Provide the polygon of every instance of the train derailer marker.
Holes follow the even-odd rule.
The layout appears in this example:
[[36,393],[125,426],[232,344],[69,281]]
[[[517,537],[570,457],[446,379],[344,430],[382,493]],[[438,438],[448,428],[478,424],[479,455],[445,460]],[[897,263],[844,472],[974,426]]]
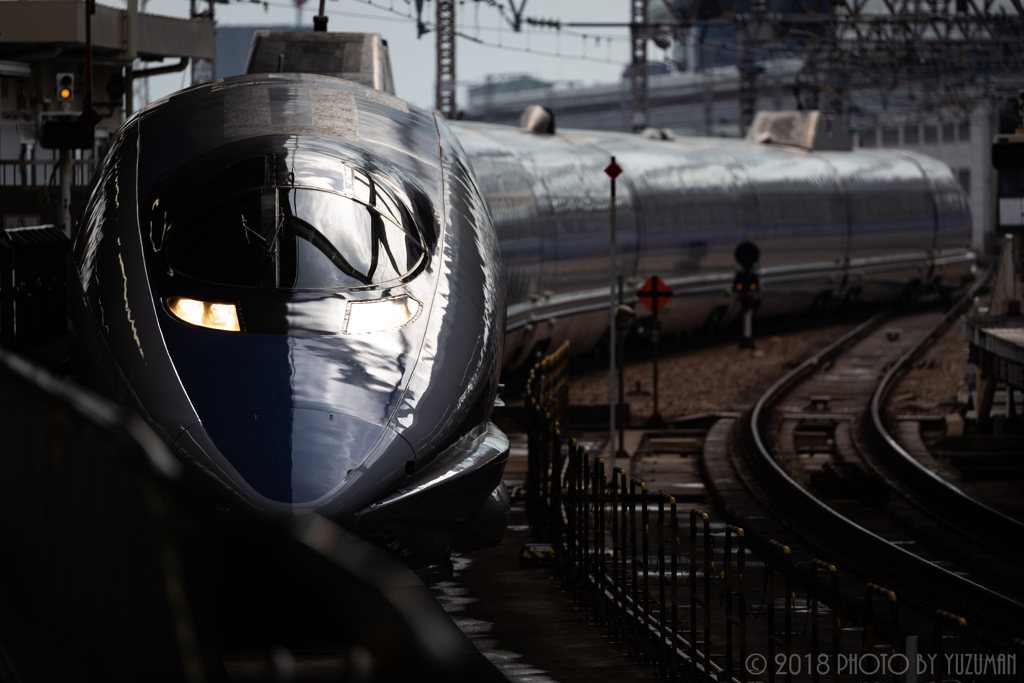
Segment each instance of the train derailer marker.
[[642,304],[652,311],[653,319],[651,330],[651,339],[653,346],[653,414],[645,425],[646,428],[663,429],[668,425],[661,416],[659,409],[658,370],[658,351],[660,336],[660,325],[658,319],[658,312],[667,305],[669,301],[674,295],[672,290],[659,276],[655,275],[650,277],[637,291],[637,297]]
[[525,568],[553,566],[555,557],[553,548],[550,544],[544,543],[528,543],[523,546],[519,559],[519,568]]

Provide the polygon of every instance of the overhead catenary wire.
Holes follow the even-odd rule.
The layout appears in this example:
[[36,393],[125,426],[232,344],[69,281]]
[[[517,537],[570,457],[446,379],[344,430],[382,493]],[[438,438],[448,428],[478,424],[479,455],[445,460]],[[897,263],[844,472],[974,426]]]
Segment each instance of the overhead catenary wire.
[[[526,48],[488,41],[470,34],[469,31],[481,30],[499,33],[499,42],[505,34],[504,27],[474,26],[463,24],[455,31],[458,37],[482,46],[508,51],[533,54],[541,56],[601,63],[617,64],[625,61],[615,59],[610,55],[605,59],[588,56],[581,51],[581,54],[568,54],[564,52],[553,52],[530,47]],[[326,15],[368,19],[415,25],[416,21],[415,17],[369,0],[352,0],[395,15],[391,17],[338,10],[325,10]],[[586,34],[571,32],[584,39],[596,38],[605,42],[610,47],[615,42],[627,43],[628,39],[605,35]],[[261,4],[266,6],[293,9],[294,4],[264,0]],[[553,36],[550,31],[521,31],[529,35]],[[431,29],[437,29],[434,22],[424,20],[423,24]]]

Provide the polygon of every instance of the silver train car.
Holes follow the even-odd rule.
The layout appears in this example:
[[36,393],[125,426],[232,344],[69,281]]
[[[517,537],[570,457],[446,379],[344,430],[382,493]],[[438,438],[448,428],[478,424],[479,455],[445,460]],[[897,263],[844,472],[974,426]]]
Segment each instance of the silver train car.
[[499,239],[507,289],[508,313],[504,366],[522,365],[534,351],[571,340],[576,354],[594,347],[608,331],[610,201],[609,179],[603,172],[613,154],[624,172],[617,180],[618,269],[630,292],[653,274],[672,286],[676,297],[659,315],[662,331],[672,333],[729,322],[741,309],[731,287],[736,269],[732,251],[739,242],[751,239],[760,249],[761,296],[757,316],[773,316],[829,307],[851,299],[887,299],[924,290],[958,287],[973,277],[975,255],[970,250],[971,221],[966,196],[947,165],[929,157],[901,150],[814,151],[793,146],[724,139],[652,139],[636,135],[583,131],[549,134],[481,123],[457,122],[452,126],[469,158]]

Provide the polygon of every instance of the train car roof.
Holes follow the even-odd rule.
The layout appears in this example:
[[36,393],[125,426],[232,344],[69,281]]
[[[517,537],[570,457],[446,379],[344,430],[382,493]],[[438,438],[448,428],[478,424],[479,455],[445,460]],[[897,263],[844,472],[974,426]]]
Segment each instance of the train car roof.
[[356,153],[368,153],[393,165],[418,183],[431,196],[437,198],[441,189],[440,138],[434,114],[389,94],[350,81],[318,75],[287,73],[271,73],[230,77],[177,92],[150,105],[137,115],[143,160],[139,169],[139,196],[145,196],[152,185],[167,172],[204,153],[246,138],[269,136],[326,138]]
[[876,183],[924,176],[946,183],[952,181],[952,174],[947,165],[926,155],[902,149],[859,149],[852,151],[816,151],[790,145],[757,143],[745,139],[708,137],[681,137],[673,139],[652,139],[639,135],[620,132],[564,129],[555,134],[538,134],[520,128],[477,122],[453,122],[452,126],[472,157],[501,154],[542,163],[553,158],[564,159],[567,151],[572,148],[577,162],[593,167],[596,173],[602,171],[609,155],[614,155],[627,174],[659,173],[667,167],[707,166],[716,165],[757,169],[757,173],[785,177],[800,176],[804,166],[819,167],[823,162],[835,168],[841,177],[871,177]]

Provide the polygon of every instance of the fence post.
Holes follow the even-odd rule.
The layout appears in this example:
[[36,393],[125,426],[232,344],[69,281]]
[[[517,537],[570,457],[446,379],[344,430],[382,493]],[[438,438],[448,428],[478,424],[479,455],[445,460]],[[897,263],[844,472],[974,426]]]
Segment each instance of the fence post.
[[583,529],[580,536],[583,546],[581,550],[580,566],[583,570],[583,575],[580,587],[580,608],[587,612],[592,611],[593,605],[590,599],[591,593],[591,569],[594,557],[590,536],[591,526],[590,521],[591,499],[593,493],[590,486],[591,482],[590,467],[590,452],[585,449],[581,449],[581,455],[583,463],[580,486],[583,494],[580,498],[580,514],[583,521]]
[[566,593],[574,595],[576,570],[575,554],[576,538],[576,470],[578,446],[578,441],[574,437],[570,442],[567,455],[568,463],[566,475],[566,481],[567,491],[565,508],[566,512],[566,545],[564,558],[567,563],[564,585]]
[[620,624],[621,622],[620,637],[624,643],[630,638],[631,628],[627,608],[628,587],[629,577],[629,555],[627,551],[629,543],[628,507],[631,503],[628,493],[628,477],[623,469],[620,475],[621,518],[620,523],[621,564],[619,593],[622,607]]
[[672,572],[671,591],[671,673],[673,683],[678,680],[678,637],[679,633],[678,622],[678,598],[677,593],[678,571],[678,564],[677,560],[680,542],[676,502],[675,498],[670,496],[670,517],[672,541],[671,572]]
[[547,446],[548,427],[544,418],[546,411],[543,404],[544,374],[547,363],[543,360],[530,371],[529,384],[535,388],[531,397],[531,406],[535,412],[537,424],[535,430],[537,438],[536,444],[528,449],[527,495],[526,504],[527,515],[532,531],[537,532],[537,510],[539,494],[540,459],[542,453]]
[[665,497],[661,494],[658,499],[658,516],[657,520],[658,534],[658,577],[659,599],[659,634],[660,642],[658,650],[660,677],[664,678],[667,676],[668,654],[666,648],[666,642],[667,626],[665,614],[666,609],[665,594],[665,554],[664,550],[665,514]]
[[792,590],[792,559],[789,548],[787,546],[784,550],[785,564],[785,596],[784,607],[785,611],[784,618],[785,627],[784,644],[786,659],[786,683],[792,683],[792,671],[793,667],[790,664],[792,652],[792,615],[794,594]]
[[741,683],[747,683],[747,670],[746,666],[747,652],[747,636],[746,618],[748,609],[745,591],[745,537],[743,528],[737,528],[738,548],[738,561],[737,565],[739,580],[739,600],[738,604],[740,611],[739,621],[740,643]]
[[704,624],[704,683],[710,683],[711,679],[710,671],[712,658],[711,647],[712,643],[711,634],[711,610],[712,606],[711,591],[711,585],[713,570],[713,563],[709,515],[703,513],[704,529],[704,598],[703,602]]
[[873,604],[874,584],[870,583],[865,585],[864,626],[862,645],[862,654],[866,654],[873,651],[874,647],[873,608]]
[[619,578],[620,570],[619,506],[618,483],[620,468],[614,467],[612,471],[612,479],[610,488],[611,498],[611,513],[612,573],[613,615],[608,622],[608,635],[612,642],[619,642],[619,628],[620,622],[619,615],[625,606],[621,601]]
[[892,621],[892,631],[890,653],[894,655],[898,652],[898,641],[897,598],[894,592],[872,583],[867,583],[865,590],[865,614],[864,647],[865,652],[872,652],[875,646],[874,637],[873,595],[877,594],[888,599],[890,606],[890,617]]
[[697,585],[696,577],[697,573],[696,562],[696,537],[697,533],[696,522],[696,515],[701,513],[695,508],[690,512],[690,538],[689,559],[690,611],[690,681],[693,683],[697,678]]
[[[775,608],[774,604],[775,586],[774,582],[776,565],[776,551],[781,550],[788,560],[790,551],[789,547],[770,539],[771,551],[768,556],[767,573],[767,583],[766,600],[768,608],[768,647],[769,651],[768,662],[768,683],[774,683],[776,667],[774,666],[776,641],[775,630]],[[786,588],[787,594],[785,601],[786,612],[785,616],[786,632],[785,644],[787,659],[789,654],[789,628],[790,586],[787,574]],[[787,672],[787,683],[791,680]]]
[[[724,586],[726,615],[725,662],[725,674],[728,681],[732,680],[734,672],[733,661],[733,648],[732,627],[738,620],[733,616],[732,599],[732,538],[735,533],[741,547],[743,540],[743,529],[731,525],[726,525],[724,553]],[[745,652],[741,657],[741,676],[745,677]],[[741,599],[741,620],[744,615],[742,599]],[[740,550],[740,562],[742,562],[742,550]],[[742,568],[740,579],[742,587]]]
[[841,596],[839,588],[838,573],[834,565],[828,565],[830,573],[832,593],[832,629],[833,651],[833,683],[840,683],[841,679],[840,664],[839,659],[841,652],[841,637],[842,637],[840,616],[841,604]]
[[637,561],[637,551],[636,490],[639,482],[631,478],[630,483],[629,519],[630,523],[630,553],[631,575],[632,609],[632,654],[641,655],[637,648],[640,648],[640,625],[639,604],[640,600]]
[[957,615],[940,610],[936,610],[934,617],[933,651],[937,654],[935,660],[937,665],[934,679],[935,683],[944,683],[944,652],[942,632],[942,623],[945,621],[957,627],[960,638],[961,653],[966,653],[968,648],[967,637],[967,623],[965,619]]
[[818,569],[823,567],[827,569],[828,565],[819,560],[813,559],[812,563],[810,606],[811,634],[812,676],[812,683],[819,683],[820,677],[817,664],[820,651],[820,637],[818,597]]
[[648,492],[645,483],[641,482],[641,499],[643,530],[642,547],[643,555],[642,559],[643,573],[643,613],[641,627],[641,654],[644,661],[651,661],[649,642],[650,606],[649,577],[650,538],[649,521]]
[[595,570],[594,575],[597,605],[596,606],[596,616],[598,625],[605,624],[605,598],[604,581],[605,509],[604,501],[606,481],[604,459],[598,459],[595,466],[595,482],[594,487],[596,499],[595,504]]
[[564,560],[562,547],[564,543],[564,526],[562,518],[562,486],[561,475],[563,460],[562,437],[559,433],[552,463],[551,474],[550,499],[548,506],[550,539],[559,559],[555,567],[556,572],[560,571],[559,563]]

